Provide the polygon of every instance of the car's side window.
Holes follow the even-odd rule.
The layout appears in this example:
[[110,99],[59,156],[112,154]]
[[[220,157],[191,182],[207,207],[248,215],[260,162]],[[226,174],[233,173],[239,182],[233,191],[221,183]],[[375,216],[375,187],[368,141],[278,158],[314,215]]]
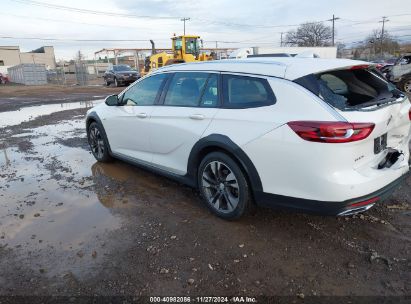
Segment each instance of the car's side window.
[[164,101],[164,105],[173,106],[184,106],[191,107],[199,105],[201,95],[209,75],[208,73],[194,72],[176,72],[172,78]]
[[203,107],[216,107],[218,104],[218,75],[216,74],[210,74],[205,88],[201,99],[200,106]]
[[224,107],[233,108],[244,108],[257,107],[271,105],[275,103],[275,97],[267,80],[262,78],[253,77],[236,75],[225,74],[223,77],[223,89]]
[[138,82],[125,92],[122,98],[122,104],[124,105],[139,106],[143,106],[154,105],[158,95],[160,93],[160,89],[168,74],[157,74],[159,75],[154,75],[144,79]]

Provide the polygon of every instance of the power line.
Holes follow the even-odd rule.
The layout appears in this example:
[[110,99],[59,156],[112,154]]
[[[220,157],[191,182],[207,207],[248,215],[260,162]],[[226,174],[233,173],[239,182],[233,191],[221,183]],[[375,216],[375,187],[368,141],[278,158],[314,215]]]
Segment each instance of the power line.
[[[82,39],[60,38],[56,38],[26,37],[4,36],[0,36],[0,39],[4,39],[25,40],[32,40],[51,41],[74,42],[146,42],[150,39]],[[255,40],[243,41],[233,41],[213,40],[211,41],[207,40],[203,42],[209,42],[229,44],[242,44],[256,42],[263,44],[272,44],[275,42],[267,41],[263,41],[259,42]],[[167,41],[170,39],[157,39],[157,41]]]
[[[121,17],[136,18],[161,19],[178,20],[176,19],[185,20],[191,19],[187,17],[180,19],[182,17],[174,16],[155,16],[141,15],[117,13],[78,8],[66,6],[47,3],[39,1],[27,0],[10,0],[23,4],[46,7],[47,8],[90,14]],[[205,22],[209,24],[215,24],[240,27],[241,26],[260,28],[281,28],[298,26],[302,24],[265,25],[259,24],[246,24],[197,18],[194,18],[194,21],[201,22]],[[120,41],[134,42],[141,41],[148,41],[149,39],[140,40],[136,39],[80,39],[70,39],[48,38],[26,37],[19,38],[13,37],[9,37],[8,39],[22,39],[60,41],[90,41],[88,42],[107,41],[111,42]],[[368,21],[374,19],[368,19],[365,21],[360,22],[343,18],[340,18],[333,16],[333,19],[323,20],[324,21],[304,22],[302,23],[321,23],[325,21],[334,21],[338,19],[342,19],[342,21],[357,22],[353,24],[372,23],[377,21]],[[254,39],[239,41],[215,41],[217,44],[218,42],[225,43],[244,43],[256,41],[255,37]],[[43,18],[37,18],[41,20],[48,20],[58,22],[64,22],[63,20],[59,20]],[[403,13],[405,14],[390,15],[390,17],[411,15],[410,13]],[[97,24],[78,22],[72,22],[75,23],[93,25],[99,25]],[[335,41],[335,30],[333,30],[333,36]],[[272,42],[260,42],[265,43],[272,44]],[[31,16],[26,16],[30,18],[36,18]],[[281,34],[283,32],[277,32]],[[3,37],[0,38],[6,39]]]
[[83,42],[125,42],[123,41],[130,42],[146,42],[150,40],[148,39],[80,39],[60,38],[50,38],[30,37],[24,37],[4,36],[0,36],[0,39],[7,39],[28,40],[32,40],[53,41],[62,41]]
[[[164,16],[142,15],[119,13],[77,8],[73,7],[53,4],[40,1],[28,0],[9,0],[23,4],[37,6],[66,11],[70,11],[80,13],[99,15],[109,16],[116,17],[139,18],[150,19],[159,19],[180,20],[187,17],[177,16]],[[216,24],[237,27],[241,26],[242,27],[269,28],[293,27],[301,25],[301,23],[297,24],[270,25],[264,24],[249,24],[239,23],[224,21],[213,20],[202,18],[191,18],[192,21],[202,22],[210,24]],[[391,17],[406,16],[411,15],[411,13],[402,13],[404,14],[391,15],[387,17]],[[321,23],[330,20],[321,20],[323,21],[307,22],[305,23]],[[368,23],[360,21],[354,24]],[[353,20],[349,21],[357,22]]]
[[118,13],[102,11],[83,9],[72,7],[53,4],[38,1],[26,0],[10,0],[16,2],[23,4],[26,4],[36,6],[40,6],[59,10],[90,14],[99,15],[111,16],[120,17],[139,18],[150,19],[175,19],[177,20],[183,17],[179,16],[158,16],[140,15],[130,14]]
[[[131,29],[136,29],[136,26],[127,26],[119,25],[96,23],[91,23],[73,20],[64,20],[60,19],[60,20],[56,19],[39,17],[23,15],[19,15],[7,13],[2,13],[2,16],[8,16],[27,19],[31,19],[45,21],[50,21],[54,22],[63,23],[77,24],[84,25],[99,26],[107,28],[108,27],[124,28]],[[149,27],[144,27],[144,28],[139,26],[138,28],[141,29],[149,29]]]
[[[12,1],[17,2],[22,4],[38,6],[54,9],[88,14],[101,15],[115,17],[139,18],[152,19],[164,19],[181,20],[187,17],[177,16],[158,16],[140,15],[109,12],[77,8],[73,7],[59,5],[47,3],[39,1],[27,0],[9,0]],[[210,24],[216,24],[230,26],[255,27],[256,28],[267,28],[288,27],[299,26],[300,24],[269,25],[257,24],[247,24],[231,22],[214,20],[207,19],[201,18],[190,18],[194,21],[198,21]],[[310,22],[307,23],[321,23],[327,20]]]

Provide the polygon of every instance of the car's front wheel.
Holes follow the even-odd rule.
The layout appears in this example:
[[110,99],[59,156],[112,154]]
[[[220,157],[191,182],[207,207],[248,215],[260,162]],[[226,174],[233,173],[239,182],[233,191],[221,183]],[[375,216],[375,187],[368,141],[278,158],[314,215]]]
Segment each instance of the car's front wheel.
[[207,155],[202,161],[199,167],[198,174],[198,186],[203,200],[212,212],[218,216],[225,219],[235,219],[240,217],[248,210],[251,203],[251,197],[248,182],[246,177],[239,165],[230,157],[226,154],[219,152],[214,152]]
[[400,86],[402,91],[406,92],[407,93],[411,93],[411,76],[406,78],[401,82]]
[[107,78],[104,78],[105,84],[107,87],[110,86],[110,83]]
[[112,158],[109,153],[108,144],[105,139],[102,132],[102,128],[98,123],[94,122],[92,122],[89,127],[88,130],[88,141],[93,155],[96,159],[97,161],[104,162],[108,162],[112,160]]

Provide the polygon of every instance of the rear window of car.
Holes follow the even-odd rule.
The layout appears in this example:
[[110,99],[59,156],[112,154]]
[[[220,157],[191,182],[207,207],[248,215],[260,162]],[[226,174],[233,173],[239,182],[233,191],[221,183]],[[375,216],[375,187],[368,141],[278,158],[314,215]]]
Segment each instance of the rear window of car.
[[380,73],[372,69],[367,69],[362,68],[358,69],[346,69],[329,71],[317,74],[312,74],[293,80],[318,96],[331,105],[341,110],[351,110],[354,108],[363,108],[369,106],[385,104],[396,99],[403,94],[393,85],[386,81]]
[[262,78],[225,74],[223,77],[223,91],[224,107],[233,108],[245,108],[267,106],[275,103],[275,97],[267,80]]

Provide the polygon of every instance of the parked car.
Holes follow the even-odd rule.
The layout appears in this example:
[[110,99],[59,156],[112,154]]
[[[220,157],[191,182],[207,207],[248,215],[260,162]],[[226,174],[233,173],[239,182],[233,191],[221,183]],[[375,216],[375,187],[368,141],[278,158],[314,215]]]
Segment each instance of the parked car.
[[108,69],[103,76],[106,85],[108,86],[113,83],[116,86],[128,85],[140,78],[140,74],[129,66],[127,65],[114,65]]
[[411,54],[406,54],[397,59],[394,65],[386,66],[381,70],[388,80],[395,84],[399,89],[407,93],[411,94]]
[[9,82],[8,76],[4,74],[0,73],[0,84],[5,84]]
[[411,118],[410,103],[406,96],[386,81],[365,62],[340,59],[271,58],[234,60],[172,65],[159,69],[136,82],[120,94],[107,97],[106,102],[88,110],[86,121],[88,140],[94,157],[102,163],[117,158],[151,170],[198,189],[205,204],[218,216],[228,219],[241,217],[255,202],[258,206],[281,207],[329,215],[347,215],[367,210],[391,192],[403,179],[409,171],[408,165]]

